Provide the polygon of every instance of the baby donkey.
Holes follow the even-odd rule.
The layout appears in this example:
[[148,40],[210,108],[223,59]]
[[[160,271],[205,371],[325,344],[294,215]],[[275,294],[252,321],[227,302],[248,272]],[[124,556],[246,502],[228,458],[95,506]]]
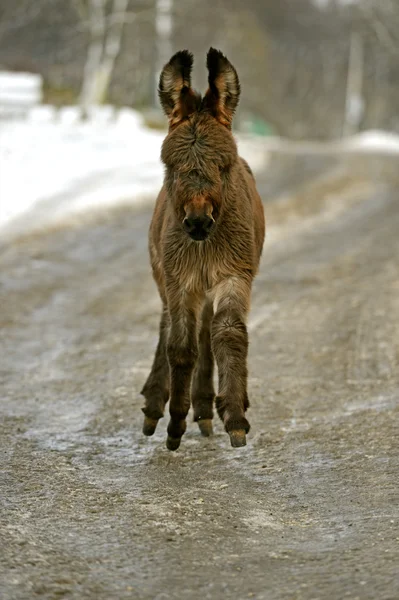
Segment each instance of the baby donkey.
[[[157,200],[150,228],[149,247],[153,274],[163,305],[158,344],[152,369],[142,391],[145,398],[143,433],[152,436],[170,398],[170,418],[166,445],[169,450],[176,450],[186,429],[186,419],[191,400],[196,421],[203,435],[212,434],[213,402],[234,447],[244,446],[250,426],[245,416],[249,404],[247,392],[247,367],[248,337],[246,322],[250,304],[251,285],[258,269],[265,233],[264,211],[251,170],[246,162],[238,156],[236,143],[231,131],[232,119],[239,100],[240,86],[236,70],[221,52],[211,48],[207,56],[209,88],[203,97],[191,88],[192,54],[185,50],[176,53],[162,71],[159,84],[160,101],[169,121],[169,131],[163,143],[161,157],[165,167],[164,183]],[[219,386],[216,400],[213,383],[214,358],[217,362]]]

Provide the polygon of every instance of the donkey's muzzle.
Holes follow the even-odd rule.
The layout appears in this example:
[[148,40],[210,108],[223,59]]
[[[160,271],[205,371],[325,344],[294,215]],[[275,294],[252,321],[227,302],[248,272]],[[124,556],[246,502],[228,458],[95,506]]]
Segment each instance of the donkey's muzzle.
[[211,231],[214,224],[214,220],[211,216],[205,215],[199,216],[189,216],[184,219],[183,224],[186,231],[191,238],[196,241],[202,241],[206,239],[209,235]]

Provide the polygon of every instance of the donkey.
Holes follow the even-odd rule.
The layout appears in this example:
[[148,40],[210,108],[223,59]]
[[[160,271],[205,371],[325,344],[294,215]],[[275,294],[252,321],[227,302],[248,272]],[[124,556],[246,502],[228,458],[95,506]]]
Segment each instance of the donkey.
[[[250,167],[237,153],[237,147],[231,131],[232,119],[239,100],[240,86],[236,70],[220,51],[211,48],[207,55],[207,63],[209,88],[203,98],[191,88],[192,54],[185,50],[176,53],[162,70],[159,83],[160,102],[169,120],[169,130],[162,147],[161,158],[165,168],[164,183],[157,200],[149,231],[149,249],[153,274],[163,305],[158,344],[152,368],[141,394],[145,397],[143,434],[150,436],[154,433],[159,419],[163,416],[166,403],[170,398],[170,418],[166,445],[169,450],[176,450],[186,429],[186,419],[191,401],[196,421],[203,436],[212,435],[213,401],[233,447],[244,446],[250,426],[244,414],[249,406],[247,391],[247,365],[248,339],[246,320],[249,309],[252,280],[257,273],[265,235],[265,224],[263,208]],[[216,401],[213,382],[214,358],[218,368],[219,389]]]

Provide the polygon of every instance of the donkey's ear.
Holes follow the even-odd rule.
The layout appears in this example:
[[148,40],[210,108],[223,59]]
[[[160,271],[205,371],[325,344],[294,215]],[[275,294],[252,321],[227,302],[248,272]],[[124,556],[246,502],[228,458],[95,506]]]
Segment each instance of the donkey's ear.
[[210,48],[207,57],[207,66],[209,73],[208,81],[209,87],[204,98],[204,105],[205,109],[212,113],[224,126],[231,127],[231,125],[235,110],[238,104],[240,95],[240,86],[238,76],[236,70],[224,55],[218,49]]
[[158,92],[161,104],[165,113],[168,117],[170,126],[175,125],[192,114],[196,109],[197,101],[197,97],[195,93],[191,88],[191,73],[193,62],[193,56],[187,49],[176,53],[164,67],[160,75]]

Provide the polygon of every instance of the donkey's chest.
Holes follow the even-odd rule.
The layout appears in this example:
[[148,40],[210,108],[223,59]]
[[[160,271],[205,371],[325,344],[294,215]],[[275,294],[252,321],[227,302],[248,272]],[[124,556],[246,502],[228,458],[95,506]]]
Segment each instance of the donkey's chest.
[[217,252],[208,251],[200,247],[195,253],[187,255],[185,267],[182,271],[181,281],[186,291],[193,293],[206,293],[222,281],[231,276],[234,271],[234,265],[225,257],[220,257]]

